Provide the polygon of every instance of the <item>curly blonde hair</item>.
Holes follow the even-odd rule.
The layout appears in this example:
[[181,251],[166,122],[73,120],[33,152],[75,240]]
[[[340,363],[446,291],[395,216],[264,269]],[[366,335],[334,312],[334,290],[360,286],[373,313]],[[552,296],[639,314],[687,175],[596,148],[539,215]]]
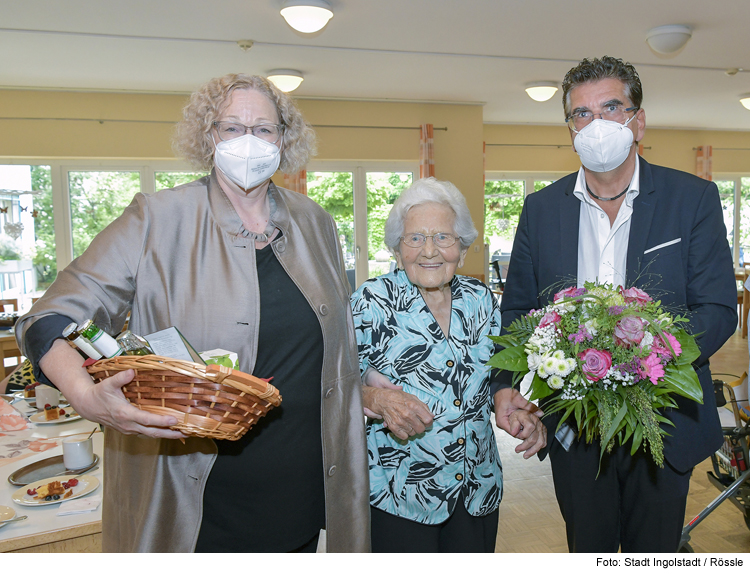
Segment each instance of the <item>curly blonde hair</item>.
[[213,121],[218,120],[234,90],[253,89],[268,97],[275,106],[283,127],[283,145],[280,165],[280,169],[285,173],[291,174],[299,171],[316,152],[316,138],[314,130],[305,120],[291,97],[261,75],[229,74],[224,76],[210,80],[192,94],[187,104],[183,109],[183,118],[177,125],[173,141],[173,148],[176,153],[191,163],[196,169],[210,171],[213,167],[213,156],[214,146],[211,134]]

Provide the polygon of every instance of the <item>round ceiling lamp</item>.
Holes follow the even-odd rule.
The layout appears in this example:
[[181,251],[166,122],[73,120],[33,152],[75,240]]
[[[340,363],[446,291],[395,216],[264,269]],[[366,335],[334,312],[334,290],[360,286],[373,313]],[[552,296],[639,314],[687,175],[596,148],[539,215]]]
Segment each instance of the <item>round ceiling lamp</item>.
[[313,33],[322,29],[333,16],[333,12],[329,3],[325,0],[287,0],[280,12],[283,17],[291,27],[300,32],[305,33]]
[[531,99],[539,102],[543,102],[548,100],[554,96],[558,89],[556,83],[552,82],[538,82],[527,85],[525,90]]
[[288,93],[293,91],[298,88],[305,78],[300,71],[288,69],[276,69],[269,72],[267,76],[268,80],[272,82],[278,88],[282,91]]
[[750,110],[750,93],[748,93],[740,96],[740,101],[743,106],[747,109]]
[[692,36],[692,30],[689,26],[681,25],[667,25],[654,28],[648,31],[646,37],[646,41],[651,49],[656,53],[663,55],[675,55],[685,46]]

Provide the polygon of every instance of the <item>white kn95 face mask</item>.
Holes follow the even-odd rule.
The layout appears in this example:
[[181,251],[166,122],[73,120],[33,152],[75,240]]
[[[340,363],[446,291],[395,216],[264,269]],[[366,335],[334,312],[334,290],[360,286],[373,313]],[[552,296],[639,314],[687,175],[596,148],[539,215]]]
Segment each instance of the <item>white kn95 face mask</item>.
[[634,134],[627,126],[635,117],[635,115],[624,124],[608,120],[596,119],[579,131],[574,139],[574,145],[584,167],[592,171],[601,173],[611,171],[622,165],[627,158],[634,141]]
[[228,178],[244,190],[248,190],[262,183],[270,178],[279,167],[281,152],[278,146],[249,134],[226,141],[215,142],[214,162],[216,167]]

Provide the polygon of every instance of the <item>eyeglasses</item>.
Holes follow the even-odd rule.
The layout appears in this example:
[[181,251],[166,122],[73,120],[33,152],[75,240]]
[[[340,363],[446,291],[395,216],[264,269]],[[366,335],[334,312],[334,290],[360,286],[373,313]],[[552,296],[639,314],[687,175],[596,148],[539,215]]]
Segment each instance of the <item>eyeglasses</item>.
[[249,132],[254,136],[268,142],[276,144],[279,140],[284,126],[280,124],[260,124],[249,127],[242,124],[222,121],[214,121],[213,125],[216,129],[219,138],[223,141],[228,141],[243,136]]
[[577,110],[565,119],[566,122],[572,130],[579,131],[589,124],[597,115],[602,119],[621,123],[626,120],[628,112],[637,111],[639,107],[631,107],[627,108],[622,105],[611,104],[606,106],[599,114],[586,109]]
[[448,248],[454,245],[457,241],[457,237],[448,233],[439,233],[432,235],[426,235],[419,233],[411,233],[403,236],[401,238],[406,245],[413,248],[421,248],[426,242],[427,238],[432,238],[434,244],[441,248]]

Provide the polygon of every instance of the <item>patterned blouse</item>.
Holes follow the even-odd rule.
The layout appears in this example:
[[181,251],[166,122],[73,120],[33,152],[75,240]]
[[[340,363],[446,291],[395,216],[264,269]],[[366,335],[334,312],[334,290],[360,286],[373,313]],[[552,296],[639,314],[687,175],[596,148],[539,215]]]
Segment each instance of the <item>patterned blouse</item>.
[[424,524],[437,524],[447,520],[463,493],[467,511],[474,516],[486,516],[498,507],[502,494],[502,469],[491,421],[490,370],[485,364],[494,352],[494,345],[487,335],[499,335],[501,326],[500,311],[489,289],[476,279],[456,275],[451,282],[452,302],[450,337],[446,338],[419,291],[408,279],[403,269],[365,282],[351,297],[362,373],[371,366],[427,405],[436,418],[426,432],[405,441],[397,438],[378,419],[368,422],[367,433],[371,505],[391,514]]

